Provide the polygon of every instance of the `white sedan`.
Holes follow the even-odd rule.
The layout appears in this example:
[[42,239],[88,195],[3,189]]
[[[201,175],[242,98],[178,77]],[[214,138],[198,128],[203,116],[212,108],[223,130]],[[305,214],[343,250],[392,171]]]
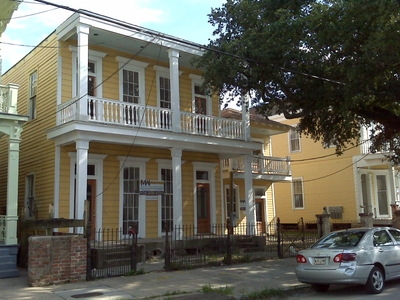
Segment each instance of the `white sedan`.
[[354,228],[333,232],[322,238],[308,249],[299,251],[297,257],[296,276],[300,282],[311,284],[314,289],[319,292],[326,292],[330,284],[360,284],[365,285],[368,293],[377,294],[383,291],[385,281],[400,278],[400,230],[388,227],[377,227],[375,228]]

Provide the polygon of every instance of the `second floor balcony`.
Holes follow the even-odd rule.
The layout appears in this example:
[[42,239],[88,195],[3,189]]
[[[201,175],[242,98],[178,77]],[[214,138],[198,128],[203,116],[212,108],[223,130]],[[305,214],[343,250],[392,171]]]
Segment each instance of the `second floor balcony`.
[[[282,158],[278,157],[264,156],[254,155],[252,158],[252,163],[251,165],[253,177],[255,179],[260,179],[276,181],[289,180],[291,179],[291,173],[290,158],[288,157]],[[236,177],[240,178],[244,176],[245,164],[244,157],[237,157],[235,158],[225,159],[223,162],[223,169],[226,171],[232,171]]]
[[101,124],[125,126],[136,128],[150,129],[169,132],[173,132],[231,139],[246,140],[244,127],[245,121],[193,113],[184,111],[175,112],[170,109],[131,103],[102,98],[98,98],[89,96],[87,99],[85,117],[84,119],[79,112],[80,101],[86,101],[86,100],[76,98],[62,104],[57,107],[57,125],[61,125],[73,121],[82,121]]

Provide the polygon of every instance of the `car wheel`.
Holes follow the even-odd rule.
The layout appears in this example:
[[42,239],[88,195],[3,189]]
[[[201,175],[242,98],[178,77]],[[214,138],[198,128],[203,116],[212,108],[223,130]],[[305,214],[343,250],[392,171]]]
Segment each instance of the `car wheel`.
[[367,292],[371,294],[377,294],[381,293],[384,287],[384,277],[383,273],[381,269],[377,267],[373,267],[369,275],[366,285]]
[[329,284],[313,284],[311,285],[313,290],[317,292],[326,292],[328,290],[329,286]]

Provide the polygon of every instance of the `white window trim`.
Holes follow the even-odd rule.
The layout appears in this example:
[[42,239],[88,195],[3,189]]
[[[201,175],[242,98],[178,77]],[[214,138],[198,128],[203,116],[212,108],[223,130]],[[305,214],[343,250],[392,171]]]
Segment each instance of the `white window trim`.
[[[240,199],[239,186],[234,184],[234,185],[233,189],[236,196],[236,209],[235,214],[236,212],[236,218],[239,218],[240,216]],[[226,191],[230,189],[230,185],[228,184],[226,185],[224,185],[224,195],[225,199],[224,203],[225,207],[225,217],[228,218],[229,216],[229,210],[227,206],[227,200],[228,202]]]
[[[293,179],[292,177],[291,191],[292,205],[292,209],[295,210],[304,210],[305,208],[305,198],[304,185],[304,181],[303,177],[294,177]],[[295,207],[295,201],[293,185],[293,181],[295,181],[296,180],[300,180],[301,182],[302,188],[303,206],[304,207]]]
[[[120,170],[121,170],[120,174],[119,195],[119,227],[123,229],[123,173],[122,171],[124,167],[138,167],[140,174],[140,179],[146,179],[146,164],[151,158],[134,157],[118,156],[117,158],[120,162]],[[145,195],[139,195],[139,230],[137,234],[137,238],[145,238],[146,234],[146,208]]]
[[293,129],[289,130],[288,135],[288,139],[289,153],[297,153],[301,152],[302,148],[301,141],[300,133],[299,135],[299,139],[298,137],[299,143],[299,149],[297,150],[292,150],[291,143],[292,139],[291,141],[291,131],[293,130],[297,130],[295,126]]
[[[154,66],[154,70],[156,71],[156,78],[157,96],[157,106],[160,107],[161,107],[160,90],[160,77],[170,79],[170,76],[169,69],[164,67],[158,66]],[[171,101],[172,102],[172,98]],[[172,105],[172,103],[170,104]]]
[[[96,70],[95,74],[97,87],[96,90],[96,98],[102,98],[103,90],[102,92],[103,85],[102,70],[103,62],[103,58],[108,54],[103,52],[93,50],[89,50],[89,55],[88,60],[96,63]],[[73,46],[69,46],[69,48],[72,53],[72,97],[77,97],[78,93],[77,81],[76,75],[77,77],[77,47]]]
[[[193,184],[194,206],[194,224],[197,224],[197,213],[196,184],[202,182],[210,184],[210,223],[215,225],[216,221],[216,201],[215,190],[216,192],[215,183],[215,169],[217,165],[216,163],[193,162],[193,180],[194,186]],[[196,171],[207,171],[209,174],[209,180],[196,180]],[[209,228],[212,230],[214,228]]]
[[[161,169],[172,169],[172,162],[171,160],[163,159],[157,159],[158,167],[158,177],[160,181],[161,179]],[[159,195],[158,198],[158,236],[161,237],[161,236],[165,236],[165,233],[162,232],[161,223],[162,219],[161,208],[161,195]],[[172,230],[172,229],[173,228],[169,229]]]
[[[203,80],[201,76],[200,75],[190,74],[189,73],[190,80],[191,78],[192,98],[192,113],[195,113],[195,85],[200,85],[200,87],[203,83]],[[212,108],[211,97],[207,95],[203,95],[206,97],[207,105],[206,103],[207,107],[206,115],[212,115]]]
[[[372,199],[372,203],[374,203],[374,208],[373,206],[374,214],[377,218],[387,218],[392,217],[390,203],[392,203],[392,195],[390,191],[391,190],[390,185],[389,175],[387,171],[383,171],[375,170],[377,171],[373,171],[373,195],[374,199]],[[386,193],[388,210],[388,214],[379,214],[379,206],[377,176],[380,176],[378,175],[385,176],[386,188]]]
[[137,104],[145,105],[145,70],[149,63],[147,63],[140,61],[134,60],[119,56],[117,56],[116,59],[119,63],[119,98],[122,103],[123,99],[123,70],[127,70],[140,73],[139,74],[139,103]]
[[[88,153],[88,165],[95,165],[95,175],[87,175],[87,179],[95,179],[96,181],[96,228],[101,230],[103,221],[102,217],[103,207],[103,167],[103,162],[107,155],[99,154],[92,154]],[[68,154],[70,158],[70,205],[69,209],[70,219],[74,219],[74,185],[75,173],[74,175],[76,160],[77,152],[69,152]],[[69,232],[72,233],[72,227]]]

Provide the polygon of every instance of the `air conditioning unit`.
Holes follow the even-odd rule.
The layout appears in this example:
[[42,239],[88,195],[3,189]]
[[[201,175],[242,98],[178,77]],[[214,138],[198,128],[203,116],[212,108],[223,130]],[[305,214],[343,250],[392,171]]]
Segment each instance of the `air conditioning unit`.
[[343,217],[343,206],[329,206],[331,207],[327,207],[327,211],[330,215],[331,219],[342,219]]

